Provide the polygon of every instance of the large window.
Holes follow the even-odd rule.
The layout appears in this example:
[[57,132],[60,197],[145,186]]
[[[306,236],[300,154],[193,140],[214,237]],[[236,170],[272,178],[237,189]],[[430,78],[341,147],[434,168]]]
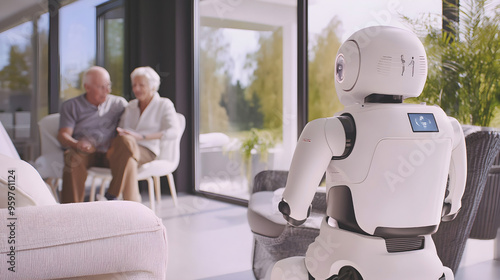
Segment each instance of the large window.
[[1,91],[0,110],[2,110],[0,118],[10,136],[14,139],[27,138],[31,135],[29,127],[30,119],[29,115],[31,110],[33,82],[32,76],[33,70],[33,51],[31,43],[31,38],[33,34],[33,22],[26,22],[2,33],[2,52],[0,64],[0,87]]
[[[49,10],[42,5],[34,5],[26,11],[26,16],[20,17],[17,26],[13,17],[0,24],[0,28],[5,28],[0,34],[0,121],[13,141],[21,157],[28,161],[34,161],[39,154],[38,120],[49,113],[49,30],[50,14],[42,12]],[[59,56],[60,66],[59,105],[63,101],[80,94],[84,92],[81,82],[83,72],[89,67],[96,64],[97,29],[96,7],[108,0],[81,0],[79,1],[62,1],[69,4],[62,7],[51,15],[59,18]],[[105,60],[102,65],[108,67],[112,78],[114,93],[123,94],[123,56],[124,52],[123,39],[123,8],[114,7],[111,12],[103,14],[104,23],[103,28],[105,37],[104,56]]]
[[35,15],[29,20],[0,33],[0,121],[8,133],[21,157],[25,160],[33,161],[38,152],[38,133],[36,123],[48,111],[47,94],[47,74],[48,40],[48,13],[40,16]]
[[334,74],[334,63],[336,54],[341,44],[354,32],[365,27],[379,25],[386,25],[395,26],[412,30],[416,27],[409,23],[413,20],[426,18],[427,20],[420,22],[429,22],[436,26],[441,27],[442,0],[406,1],[380,0],[376,1],[371,0],[353,1],[331,0],[310,1],[308,8],[308,37],[309,80],[308,119],[311,120],[322,117],[329,117],[343,109],[343,105],[339,102],[335,91]]
[[96,65],[96,40],[97,36],[96,27],[96,6],[108,0],[86,0],[84,1],[77,1],[63,7],[59,10],[59,26],[60,74],[60,104],[65,100],[75,97],[83,93],[82,77],[84,72],[91,66]]
[[278,1],[267,0],[263,1],[244,0],[240,1],[196,1],[197,13],[196,39],[197,99],[197,143],[196,164],[197,172],[196,189],[200,191],[238,198],[243,200],[248,199],[252,179],[256,173],[265,169],[287,169],[291,158],[297,137],[296,127],[297,71],[297,9],[296,0]]

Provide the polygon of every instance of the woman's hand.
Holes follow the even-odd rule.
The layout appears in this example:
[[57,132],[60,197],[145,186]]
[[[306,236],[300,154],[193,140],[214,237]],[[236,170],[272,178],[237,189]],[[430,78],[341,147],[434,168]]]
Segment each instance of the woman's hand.
[[129,130],[118,127],[117,126],[117,131],[120,136],[125,136],[127,135],[131,136],[138,141],[140,140],[144,140],[145,139],[143,135],[138,133],[134,131]]

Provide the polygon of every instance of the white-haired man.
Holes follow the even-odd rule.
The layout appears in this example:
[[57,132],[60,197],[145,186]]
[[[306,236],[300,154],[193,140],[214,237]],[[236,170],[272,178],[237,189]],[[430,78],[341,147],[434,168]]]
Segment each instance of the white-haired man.
[[83,84],[86,92],[81,95],[66,101],[61,105],[58,139],[62,146],[66,148],[64,156],[63,185],[61,197],[61,203],[84,202],[85,181],[87,177],[87,169],[92,166],[108,167],[109,163],[106,154],[112,140],[116,135],[116,127],[128,102],[122,97],[110,95],[111,89],[110,75],[106,69],[98,66],[93,66],[84,73]]

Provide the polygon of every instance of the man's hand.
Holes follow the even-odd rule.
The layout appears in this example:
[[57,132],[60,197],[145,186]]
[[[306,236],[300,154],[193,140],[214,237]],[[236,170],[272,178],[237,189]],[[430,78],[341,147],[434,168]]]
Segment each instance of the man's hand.
[[74,149],[80,152],[87,153],[92,153],[96,151],[96,149],[94,145],[89,141],[84,139],[78,141],[72,137],[73,132],[73,128],[64,127],[66,128],[61,128],[58,133],[57,139],[61,144],[62,146]]
[[86,153],[94,153],[96,150],[92,143],[84,139],[78,141],[76,145],[76,149],[81,152]]

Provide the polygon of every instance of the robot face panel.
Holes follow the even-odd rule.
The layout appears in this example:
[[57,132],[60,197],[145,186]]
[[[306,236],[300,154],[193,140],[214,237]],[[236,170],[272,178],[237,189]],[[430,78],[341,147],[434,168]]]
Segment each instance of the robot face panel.
[[424,47],[416,35],[409,31],[395,27],[383,26],[376,26],[363,29],[353,34],[340,48],[337,54],[335,69],[336,73],[335,82],[336,90],[340,100],[345,105],[349,105],[364,102],[364,98],[371,94],[396,95],[406,98],[419,96],[423,89],[427,74],[427,59]]

